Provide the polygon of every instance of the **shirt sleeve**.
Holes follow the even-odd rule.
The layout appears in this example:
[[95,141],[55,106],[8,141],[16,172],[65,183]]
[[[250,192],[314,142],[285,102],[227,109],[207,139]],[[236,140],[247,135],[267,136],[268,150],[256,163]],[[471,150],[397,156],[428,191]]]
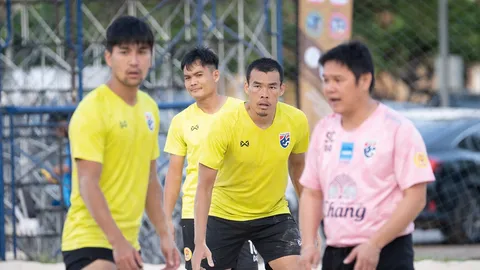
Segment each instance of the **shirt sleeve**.
[[231,129],[232,122],[230,118],[224,116],[227,114],[222,114],[222,116],[216,118],[212,124],[202,148],[199,160],[199,164],[200,163],[208,167],[213,169],[218,170],[223,162],[224,158],[230,142],[232,134],[232,127]]
[[106,129],[102,117],[98,117],[97,110],[86,104],[82,104],[76,110],[71,119],[69,126],[69,137],[71,150],[72,160],[80,159],[103,163],[105,143]]
[[160,122],[160,113],[157,104],[155,104],[154,107],[154,117],[156,121],[155,129],[155,133],[156,137],[154,141],[153,149],[151,157],[151,160],[155,160],[159,158],[160,154],[159,144],[159,140]]
[[170,154],[181,156],[186,156],[187,151],[187,147],[186,143],[184,139],[184,133],[182,127],[181,115],[176,115],[172,120],[169,128],[166,140],[164,151]]
[[299,132],[299,139],[294,146],[292,150],[292,153],[297,154],[305,153],[307,150],[309,146],[309,136],[310,136],[308,120],[305,114],[302,111],[301,118],[300,116],[298,120],[299,122],[298,128]]
[[320,171],[319,166],[321,163],[321,154],[320,149],[322,149],[322,138],[321,140],[322,132],[322,122],[319,122],[315,128],[312,134],[312,140],[309,146],[306,154],[306,158],[304,170],[300,179],[300,182],[304,187],[316,190],[321,190],[321,186]]
[[395,138],[394,161],[394,168],[397,181],[401,189],[404,190],[416,184],[421,183],[434,181],[435,177],[431,168],[424,141],[420,134],[411,122],[404,122],[398,129]]

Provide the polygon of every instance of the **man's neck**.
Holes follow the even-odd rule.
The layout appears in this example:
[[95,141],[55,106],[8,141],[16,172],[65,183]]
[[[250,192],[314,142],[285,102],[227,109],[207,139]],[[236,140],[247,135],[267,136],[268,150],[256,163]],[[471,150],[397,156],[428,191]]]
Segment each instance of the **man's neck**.
[[375,111],[378,106],[378,102],[370,98],[367,101],[361,102],[365,105],[359,107],[355,110],[347,114],[343,114],[342,117],[342,125],[345,130],[352,130],[357,128],[362,125],[363,122],[370,117],[371,114]]
[[197,100],[196,102],[198,107],[204,112],[208,114],[213,114],[217,112],[223,105],[226,102],[227,98],[226,96],[223,96],[216,94],[201,100]]
[[246,110],[253,122],[259,127],[263,129],[270,127],[273,123],[275,117],[276,111],[276,106],[274,111],[270,114],[266,116],[259,116],[253,109],[248,102],[245,105]]
[[107,82],[107,86],[117,95],[128,104],[132,106],[136,104],[137,100],[137,96],[138,88],[128,87],[122,84],[115,80],[112,79]]

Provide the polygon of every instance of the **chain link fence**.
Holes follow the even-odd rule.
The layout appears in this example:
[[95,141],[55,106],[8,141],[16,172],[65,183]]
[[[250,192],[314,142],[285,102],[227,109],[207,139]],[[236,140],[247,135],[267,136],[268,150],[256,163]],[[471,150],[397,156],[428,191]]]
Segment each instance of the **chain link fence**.
[[[379,98],[400,101],[407,101],[425,104],[437,95],[440,87],[439,74],[439,5],[442,1],[434,0],[405,1],[385,0],[365,0],[354,2],[353,25],[353,38],[365,41],[373,51],[376,67],[377,78],[375,93]],[[464,0],[457,1],[448,1],[448,44],[450,55],[448,77],[449,84],[448,89],[450,93],[456,93],[467,94],[480,93],[480,22],[480,1]]]

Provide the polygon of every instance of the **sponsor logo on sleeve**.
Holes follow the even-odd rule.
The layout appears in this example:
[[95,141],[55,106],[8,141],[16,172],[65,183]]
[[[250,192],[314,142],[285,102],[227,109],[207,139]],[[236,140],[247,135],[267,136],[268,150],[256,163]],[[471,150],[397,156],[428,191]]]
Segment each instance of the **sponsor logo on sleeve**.
[[414,163],[416,167],[420,168],[424,168],[428,167],[429,163],[428,157],[427,157],[426,153],[422,152],[416,152],[414,156]]

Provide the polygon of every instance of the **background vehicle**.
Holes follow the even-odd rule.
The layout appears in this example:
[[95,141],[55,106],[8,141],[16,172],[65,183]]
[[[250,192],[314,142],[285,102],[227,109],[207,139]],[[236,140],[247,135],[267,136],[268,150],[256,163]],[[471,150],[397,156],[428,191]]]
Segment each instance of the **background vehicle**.
[[426,109],[416,109],[401,111],[404,115],[411,119],[421,134],[425,142],[432,167],[436,177],[436,181],[428,186],[426,207],[419,216],[416,221],[417,228],[428,229],[436,228],[441,230],[449,243],[463,243],[480,242],[480,110],[430,108]]

